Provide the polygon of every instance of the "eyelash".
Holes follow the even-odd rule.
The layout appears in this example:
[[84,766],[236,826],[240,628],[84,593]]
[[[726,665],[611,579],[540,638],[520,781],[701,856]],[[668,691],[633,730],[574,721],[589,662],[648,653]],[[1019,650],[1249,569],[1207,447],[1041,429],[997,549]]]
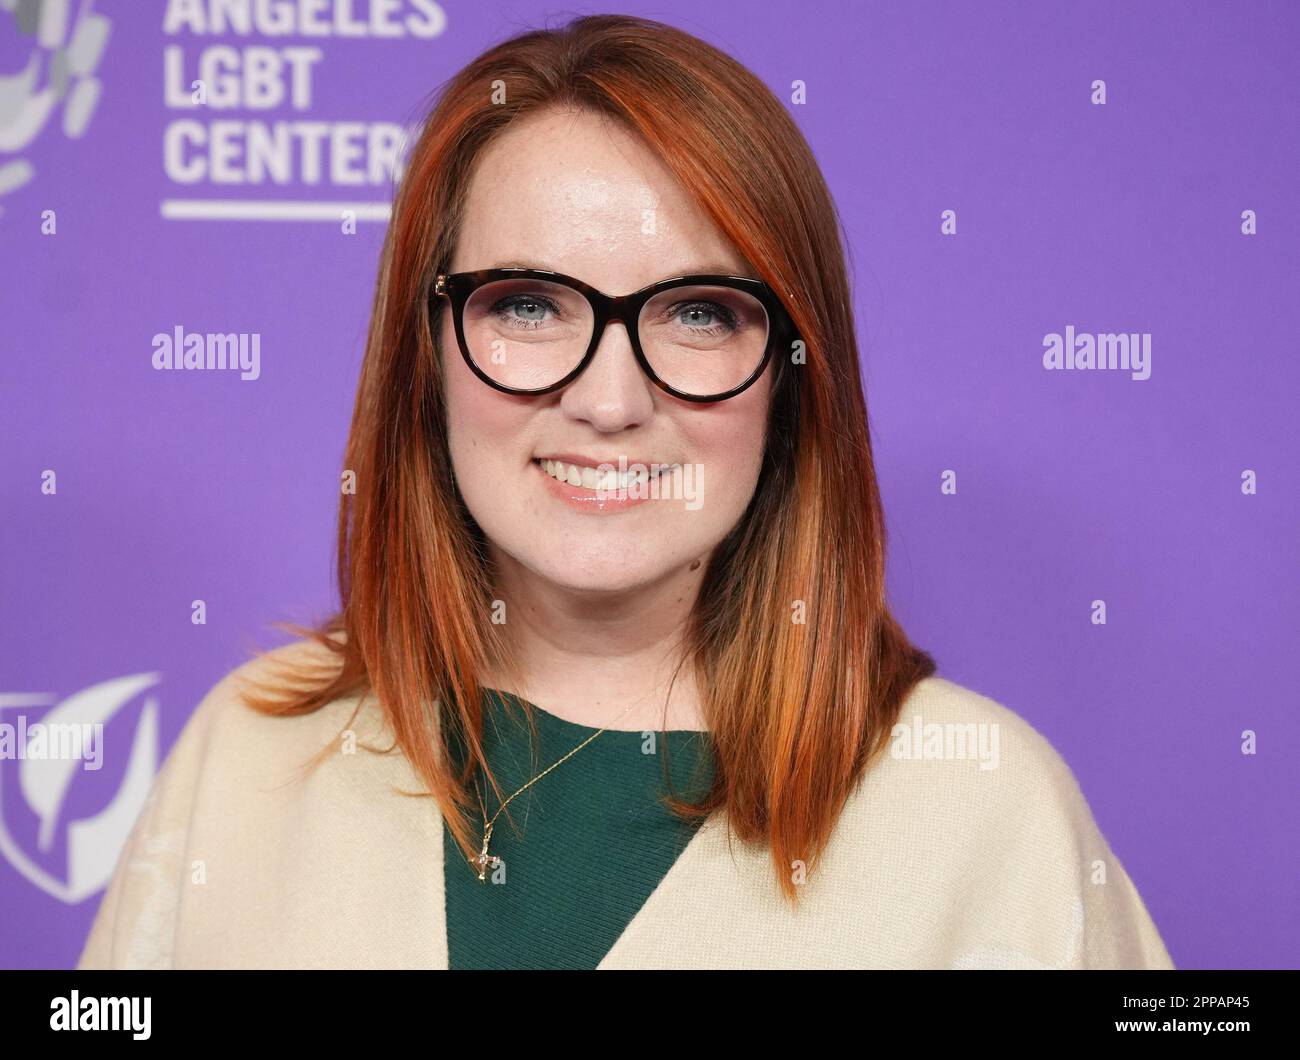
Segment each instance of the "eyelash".
[[[538,321],[527,321],[508,315],[509,310],[521,305],[539,305],[559,316],[559,307],[551,300],[537,295],[517,294],[500,299],[490,310],[512,327],[522,330],[536,330],[542,322]],[[731,331],[736,330],[737,322],[735,313],[718,303],[706,301],[678,302],[669,309],[669,315],[676,316],[688,310],[702,309],[722,319],[720,324],[690,329],[713,336],[719,327]]]
[[559,315],[559,307],[551,300],[541,296],[525,294],[515,294],[501,299],[493,305],[491,312],[496,315],[511,327],[521,330],[535,330],[543,322],[537,321],[527,321],[508,315],[508,311],[522,304],[526,305],[531,304],[541,305],[554,314]]
[[701,308],[721,318],[722,323],[691,329],[713,336],[716,328],[721,327],[726,330],[731,331],[736,330],[737,322],[735,314],[724,306],[717,303],[706,301],[697,301],[679,303],[671,307],[671,315],[675,316],[685,311]]

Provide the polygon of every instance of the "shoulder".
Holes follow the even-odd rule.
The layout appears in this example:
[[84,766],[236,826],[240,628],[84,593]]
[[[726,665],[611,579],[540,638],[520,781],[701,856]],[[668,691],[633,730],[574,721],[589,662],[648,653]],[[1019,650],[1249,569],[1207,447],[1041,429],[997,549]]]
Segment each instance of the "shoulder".
[[[404,756],[394,749],[393,731],[374,697],[365,692],[335,697],[313,710],[290,714],[258,709],[249,700],[282,701],[288,690],[319,689],[336,675],[342,663],[337,653],[315,641],[301,640],[258,655],[223,676],[199,701],[163,764],[145,812],[173,820],[221,814],[271,832],[287,829],[295,814],[314,806],[331,806],[339,800],[370,796],[378,785],[403,771]],[[388,753],[364,754],[365,749]]]
[[1023,716],[994,699],[945,678],[931,676],[918,683],[904,701],[886,749],[864,778],[864,787],[879,800],[900,802],[938,829],[961,834],[961,844],[978,850],[986,860],[1026,849],[1027,842],[1070,842],[1074,852],[1097,851],[1105,845],[1076,777],[1057,748]]
[[886,747],[864,773],[861,785],[845,812],[878,814],[886,807],[910,820],[921,836],[929,835],[956,859],[978,859],[986,863],[1011,858],[1036,837],[1095,839],[1096,828],[1080,787],[1061,755],[1028,720],[994,699],[944,678],[932,676],[917,683],[903,702]]
[[1050,797],[1058,810],[1079,810],[1082,797],[1077,781],[1060,753],[1026,718],[994,699],[945,678],[934,676],[920,680],[903,702],[884,757],[896,765],[892,767],[935,780],[936,792],[961,802],[976,796],[977,801],[1018,802],[1026,796]]
[[289,715],[269,713],[253,708],[249,698],[279,699],[291,688],[317,687],[337,674],[340,664],[339,655],[322,644],[309,640],[300,640],[260,654],[224,675],[200,700],[178,738],[171,755],[181,758],[221,756],[233,763],[253,761],[265,766],[281,761],[286,767],[294,757],[321,749],[356,721],[371,736],[384,726],[380,713],[369,698],[356,695],[337,698],[310,712]]
[[953,917],[949,923],[934,921],[936,962],[953,967],[1173,967],[1134,885],[1096,823],[1079,784],[1060,753],[1025,718],[994,699],[935,675],[919,682],[905,699],[886,750],[870,765],[846,806],[836,833],[842,864],[885,857],[906,884]]
[[[387,730],[379,711],[364,697],[341,697],[306,715],[276,716],[257,711],[247,702],[246,694],[268,695],[286,680],[323,679],[337,663],[335,653],[312,641],[299,641],[258,655],[226,674],[199,700],[165,758],[121,851],[82,952],[78,968],[155,968],[172,966],[177,925],[192,868],[197,861],[224,859],[247,863],[255,854],[261,857],[302,827],[304,814],[312,807],[334,806],[356,794],[372,795],[378,770],[340,767],[340,755],[321,755],[350,730],[361,744],[382,743]],[[313,775],[309,768],[316,757],[323,759],[321,772]]]

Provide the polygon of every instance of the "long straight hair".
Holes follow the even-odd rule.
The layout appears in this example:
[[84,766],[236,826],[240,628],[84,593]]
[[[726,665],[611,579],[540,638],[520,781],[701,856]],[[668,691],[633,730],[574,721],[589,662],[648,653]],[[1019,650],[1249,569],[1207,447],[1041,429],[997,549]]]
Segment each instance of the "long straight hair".
[[[373,693],[403,750],[468,859],[479,851],[471,776],[477,766],[496,789],[482,750],[482,675],[508,655],[491,614],[493,579],[484,540],[456,488],[448,450],[435,324],[426,308],[436,268],[451,259],[473,166],[482,149],[513,121],[546,108],[582,109],[621,121],[661,158],[696,202],[784,301],[799,338],[773,389],[765,452],[756,491],[742,518],[713,554],[684,634],[715,756],[712,788],[699,803],[668,800],[676,814],[698,818],[723,808],[735,836],[768,845],[780,893],[796,905],[795,866],[813,871],[846,800],[868,765],[885,747],[909,689],[936,670],[931,656],[911,644],[886,606],[883,515],[873,461],[838,214],[812,152],[785,108],[754,74],[718,49],[676,28],[631,16],[580,17],[561,27],[527,32],[491,48],[445,83],[436,95],[399,184],[383,251],[345,460],[356,487],[342,496],[338,533],[339,612],[316,628],[289,626],[333,652],[325,668],[284,665],[245,698],[257,711],[280,716],[305,714],[343,697]],[[470,755],[459,768],[448,756],[446,723],[460,732]]]

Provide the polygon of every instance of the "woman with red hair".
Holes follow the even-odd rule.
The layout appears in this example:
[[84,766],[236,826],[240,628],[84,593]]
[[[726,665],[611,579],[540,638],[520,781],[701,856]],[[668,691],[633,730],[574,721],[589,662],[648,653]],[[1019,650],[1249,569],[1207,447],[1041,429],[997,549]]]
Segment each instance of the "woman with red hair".
[[710,45],[661,23],[601,15],[516,37],[485,52],[443,87],[406,165],[387,234],[346,457],[339,535],[340,613],[296,643],[255,659],[212,689],[172,751],[110,887],[83,955],[81,967],[1171,967],[1138,893],[1102,837],[1069,770],[1042,736],[1010,710],[942,678],[885,605],[884,532],[837,213],[811,151],[785,108],[751,72]]

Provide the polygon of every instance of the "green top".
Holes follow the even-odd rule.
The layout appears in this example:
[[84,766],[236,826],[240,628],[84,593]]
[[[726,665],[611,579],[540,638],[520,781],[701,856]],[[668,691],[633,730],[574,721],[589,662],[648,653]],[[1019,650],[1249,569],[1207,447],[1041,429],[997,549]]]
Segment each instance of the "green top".
[[[594,969],[622,933],[703,822],[681,820],[663,805],[665,754],[675,797],[700,802],[712,782],[712,747],[708,732],[681,730],[654,732],[608,730],[516,797],[495,820],[489,849],[504,865],[487,868],[485,881],[444,828],[444,869],[449,968],[456,969]],[[494,689],[484,692],[484,748],[504,799],[598,731],[533,707],[539,741],[535,755],[522,699]],[[478,771],[474,778],[490,819],[501,805]],[[452,733],[448,742],[458,762],[464,762],[464,744]],[[482,838],[482,814],[477,814],[476,842]]]

